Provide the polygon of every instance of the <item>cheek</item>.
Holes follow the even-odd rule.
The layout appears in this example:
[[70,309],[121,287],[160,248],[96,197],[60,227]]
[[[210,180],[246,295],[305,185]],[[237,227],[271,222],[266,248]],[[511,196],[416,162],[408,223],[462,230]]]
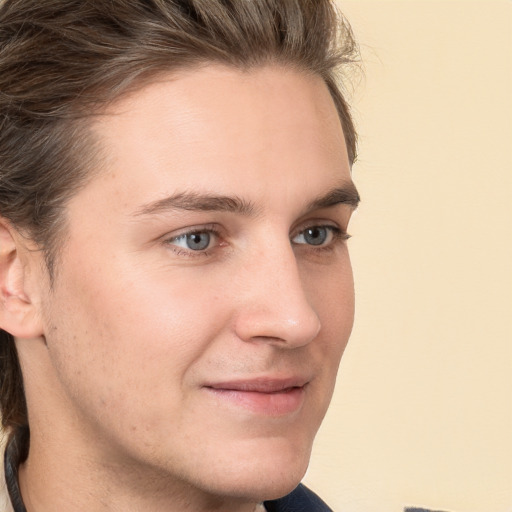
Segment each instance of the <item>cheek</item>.
[[327,267],[307,268],[303,270],[302,277],[306,294],[310,303],[320,318],[323,332],[328,332],[330,339],[348,339],[352,328],[354,317],[354,304],[355,300],[353,274],[348,253],[345,246],[340,257],[336,263]]
[[188,280],[170,279],[167,272],[149,272],[132,265],[120,265],[112,260],[108,269],[93,270],[76,260],[76,264],[64,269],[54,293],[52,310],[49,315],[54,328],[49,334],[49,345],[58,371],[67,388],[91,407],[114,407],[129,416],[130,410],[140,404],[155,403],[155,409],[172,406],[179,398],[179,392],[189,370],[201,356],[224,323],[221,299],[215,294],[198,293]]
[[354,321],[354,281],[348,253],[345,252],[339,262],[328,269],[319,269],[316,273],[310,271],[307,275],[306,287],[309,299],[320,320],[321,326],[321,341],[318,345],[318,350],[323,351],[321,356],[333,385],[341,358],[350,336]]

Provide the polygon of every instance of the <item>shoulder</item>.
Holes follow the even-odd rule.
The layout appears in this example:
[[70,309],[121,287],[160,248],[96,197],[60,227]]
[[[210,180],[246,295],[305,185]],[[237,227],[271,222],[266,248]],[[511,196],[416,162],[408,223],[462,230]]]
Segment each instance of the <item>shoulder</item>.
[[297,488],[288,495],[279,499],[265,502],[265,507],[268,512],[332,512],[332,509],[327,506],[318,496],[302,484],[300,484]]

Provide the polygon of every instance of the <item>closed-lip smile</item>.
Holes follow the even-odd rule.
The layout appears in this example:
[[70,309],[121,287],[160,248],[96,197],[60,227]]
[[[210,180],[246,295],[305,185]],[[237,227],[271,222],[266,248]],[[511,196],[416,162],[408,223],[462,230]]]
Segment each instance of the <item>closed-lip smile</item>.
[[272,416],[280,416],[290,414],[299,410],[304,402],[305,390],[309,381],[306,377],[289,377],[285,378],[273,377],[262,377],[250,379],[238,379],[208,384],[203,387],[218,399],[220,404],[225,403],[229,406],[240,407],[257,414]]

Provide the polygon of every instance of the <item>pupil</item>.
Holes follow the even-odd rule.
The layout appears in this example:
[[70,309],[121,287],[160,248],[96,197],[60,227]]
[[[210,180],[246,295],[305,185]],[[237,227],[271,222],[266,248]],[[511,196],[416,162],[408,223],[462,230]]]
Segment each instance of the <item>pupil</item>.
[[327,229],[320,227],[315,227],[313,228],[308,228],[306,231],[304,236],[307,243],[311,245],[321,245],[326,241],[327,237]]
[[209,246],[210,242],[210,235],[207,233],[194,233],[187,236],[187,244],[190,249],[195,250],[204,250]]

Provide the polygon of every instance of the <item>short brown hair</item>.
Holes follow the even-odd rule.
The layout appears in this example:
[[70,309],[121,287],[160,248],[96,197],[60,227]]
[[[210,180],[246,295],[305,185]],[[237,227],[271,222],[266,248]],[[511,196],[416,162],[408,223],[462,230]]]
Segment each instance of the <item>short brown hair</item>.
[[[356,154],[356,135],[350,114],[336,75],[340,65],[357,61],[357,49],[349,25],[330,0],[108,0],[0,0],[0,215],[18,229],[28,234],[44,252],[49,274],[53,276],[55,258],[65,221],[65,204],[90,175],[92,159],[91,142],[87,137],[87,121],[99,109],[128,91],[141,86],[157,74],[212,61],[243,69],[274,62],[322,76],[333,98],[343,127],[350,163],[354,161]],[[0,405],[4,429],[28,425],[22,378],[13,337],[6,332],[0,331]]]

